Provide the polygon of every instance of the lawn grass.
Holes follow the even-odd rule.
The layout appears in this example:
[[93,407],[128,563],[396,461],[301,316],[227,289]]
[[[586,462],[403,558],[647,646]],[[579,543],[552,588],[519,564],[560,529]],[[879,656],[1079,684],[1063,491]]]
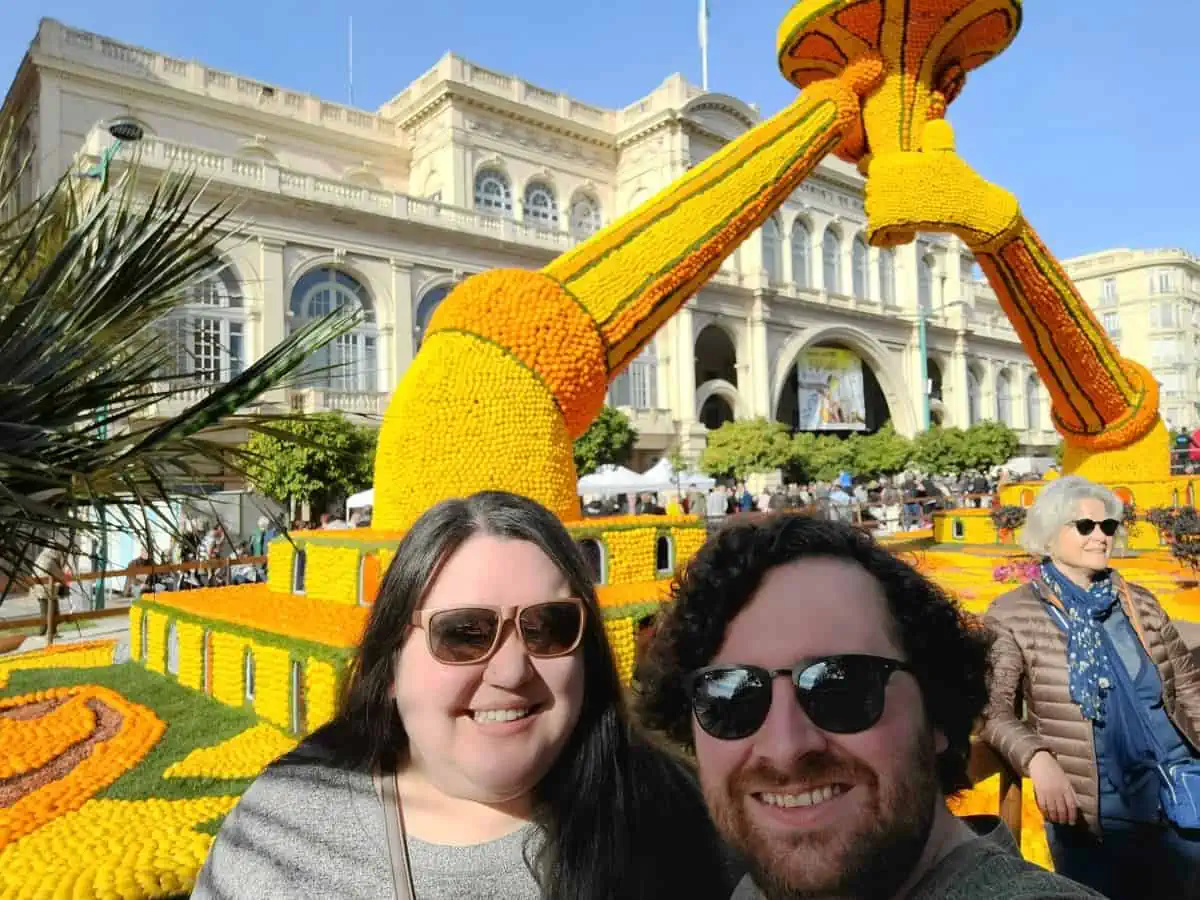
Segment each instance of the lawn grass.
[[116,665],[92,668],[70,668],[14,671],[0,696],[18,695],[50,688],[89,684],[101,685],[117,691],[129,700],[152,709],[167,726],[163,736],[140,763],[99,794],[98,798],[136,800],[152,798],[181,799],[205,796],[229,796],[242,794],[253,779],[162,778],[164,770],[198,747],[214,745],[230,738],[258,723],[250,711],[230,708],[196,691],[183,687],[163,676],[148,672],[137,663],[129,662]]

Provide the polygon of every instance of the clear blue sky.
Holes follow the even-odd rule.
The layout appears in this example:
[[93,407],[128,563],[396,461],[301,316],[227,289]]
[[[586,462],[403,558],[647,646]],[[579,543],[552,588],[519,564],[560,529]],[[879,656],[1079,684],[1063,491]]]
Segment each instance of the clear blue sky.
[[[1194,64],[1200,7],[1194,0],[1026,0],[1025,27],[1016,44],[999,60],[975,74],[949,116],[958,129],[960,150],[984,175],[1015,191],[1054,252],[1064,257],[1115,246],[1183,247],[1200,253],[1200,180],[1193,169],[1200,147],[1200,75]],[[347,95],[347,17],[353,14],[355,105],[377,107],[449,51],[591,103],[626,106],[678,70],[698,84],[697,0],[609,0],[591,5],[565,0],[426,0],[386,3],[375,0],[205,0],[201,3],[164,3],[159,0],[0,0],[0,68],[7,86],[42,16],[191,60],[343,102]],[[774,67],[775,30],[789,4],[777,0],[711,0],[710,89],[734,94],[773,113],[795,95]]]

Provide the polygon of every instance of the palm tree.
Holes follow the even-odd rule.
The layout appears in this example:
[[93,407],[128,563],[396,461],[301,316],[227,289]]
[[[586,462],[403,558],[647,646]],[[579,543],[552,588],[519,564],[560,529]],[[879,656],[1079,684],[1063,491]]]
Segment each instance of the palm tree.
[[110,188],[105,170],[99,182],[84,183],[70,173],[44,194],[19,209],[17,187],[30,159],[15,159],[12,140],[0,140],[0,603],[43,548],[74,552],[81,536],[97,534],[96,510],[107,528],[133,534],[150,548],[150,504],[186,495],[213,470],[242,472],[245,456],[231,432],[264,431],[280,435],[277,416],[239,414],[268,391],[287,385],[311,353],[356,325],[358,313],[336,312],[295,332],[243,372],[172,417],[154,418],[155,406],[194,386],[163,380],[178,351],[164,337],[163,320],[187,301],[189,290],[221,265],[216,243],[234,232],[228,205],[200,206],[201,186],[188,174],[168,174],[147,194],[136,195],[134,170]]

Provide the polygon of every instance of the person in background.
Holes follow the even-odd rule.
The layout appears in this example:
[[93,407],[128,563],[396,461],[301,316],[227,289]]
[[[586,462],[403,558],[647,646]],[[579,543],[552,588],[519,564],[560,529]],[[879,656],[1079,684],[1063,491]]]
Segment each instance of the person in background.
[[299,897],[373,900],[407,893],[421,900],[657,900],[668,897],[726,900],[730,889],[720,846],[692,777],[679,763],[653,747],[628,718],[587,563],[564,526],[540,505],[510,493],[489,492],[438,504],[418,519],[399,543],[358,648],[347,693],[335,719],[261,774],[225,820],[191,894],[193,900]]
[[715,485],[708,493],[705,506],[705,514],[710,523],[718,523],[724,520],[727,513],[728,501],[725,487],[721,485]]
[[[1109,566],[1109,559],[1124,510],[1121,502],[1109,489],[1073,475],[1050,482],[1028,512],[1022,541],[1041,564],[1034,580],[994,600],[984,620],[993,633],[991,694],[982,736],[1031,782],[1044,818],[1055,869],[1115,899],[1200,897],[1200,831],[1185,831],[1164,817],[1158,766],[1192,765],[1194,791],[1200,782],[1200,675],[1169,617],[1149,590],[1127,582]],[[1017,714],[1017,698],[1023,701],[1027,717]]]
[[687,566],[642,660],[634,696],[645,724],[695,754],[706,802],[718,829],[749,867],[732,900],[952,900],[1049,900],[1099,896],[1022,859],[1011,834],[997,816],[956,819],[944,799],[970,785],[968,770],[972,730],[986,702],[987,637],[938,586],[853,527],[794,514],[733,523],[712,537]]
[[68,552],[64,546],[54,543],[44,547],[38,554],[33,565],[32,577],[39,579],[48,579],[47,583],[40,583],[33,586],[31,593],[38,603],[41,622],[38,635],[46,635],[51,606],[56,617],[60,611],[60,602],[69,592]]

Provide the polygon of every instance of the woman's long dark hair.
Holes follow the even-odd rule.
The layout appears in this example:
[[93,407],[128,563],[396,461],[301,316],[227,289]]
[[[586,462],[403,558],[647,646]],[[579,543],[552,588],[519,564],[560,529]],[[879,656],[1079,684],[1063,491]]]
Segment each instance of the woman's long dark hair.
[[389,690],[393,680],[395,655],[409,633],[408,624],[445,561],[474,534],[528,542],[541,549],[564,575],[573,594],[584,601],[589,611],[582,643],[585,688],[579,720],[553,766],[536,788],[534,815],[547,836],[534,862],[545,900],[594,900],[598,898],[729,897],[729,887],[715,835],[692,779],[682,766],[651,746],[631,726],[587,565],[564,526],[539,504],[510,493],[486,492],[443,502],[426,512],[403,538],[383,582],[360,644],[339,714],[310,738],[338,765],[356,769],[392,771],[407,759],[408,737]]

